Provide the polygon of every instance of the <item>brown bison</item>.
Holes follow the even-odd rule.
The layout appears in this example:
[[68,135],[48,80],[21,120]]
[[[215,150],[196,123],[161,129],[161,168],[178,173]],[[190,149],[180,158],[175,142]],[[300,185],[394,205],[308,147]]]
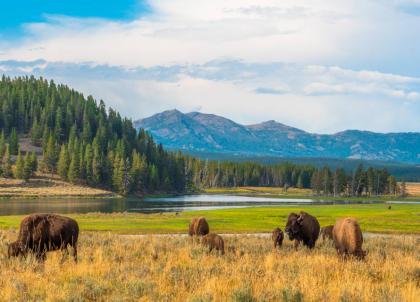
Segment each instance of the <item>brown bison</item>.
[[25,255],[29,252],[33,252],[39,260],[45,260],[47,251],[60,250],[68,254],[68,246],[72,247],[74,251],[73,256],[75,261],[77,261],[77,243],[79,232],[79,228],[77,222],[71,218],[53,214],[33,214],[26,217],[21,221],[20,228],[17,240],[8,246],[8,254],[9,258],[13,256]]
[[285,231],[288,235],[290,240],[295,240],[295,247],[296,249],[302,240],[304,245],[311,249],[315,246],[315,243],[318,238],[320,230],[320,226],[318,221],[316,218],[305,212],[302,211],[298,214],[294,213],[290,213],[288,217],[286,226]]
[[282,244],[284,237],[283,231],[279,228],[277,226],[272,232],[272,240],[274,244],[274,248],[278,247],[276,246],[281,247],[282,245]]
[[198,218],[193,218],[190,223],[189,228],[189,236],[203,236],[208,234],[209,232],[209,226],[205,218],[204,217],[200,217]]
[[328,239],[330,240],[334,240],[333,239],[332,233],[334,225],[329,225],[321,228],[321,232],[322,238],[324,241]]
[[209,248],[209,253],[214,249],[215,249],[220,252],[221,255],[224,255],[225,251],[224,250],[224,242],[222,237],[221,236],[214,233],[209,233],[203,237],[202,242],[203,244],[208,246]]
[[366,252],[362,250],[363,236],[360,227],[358,223],[355,219],[351,218],[344,218],[336,222],[333,229],[333,238],[334,244],[338,254],[346,258],[350,255],[352,255],[358,259],[362,259],[366,256]]

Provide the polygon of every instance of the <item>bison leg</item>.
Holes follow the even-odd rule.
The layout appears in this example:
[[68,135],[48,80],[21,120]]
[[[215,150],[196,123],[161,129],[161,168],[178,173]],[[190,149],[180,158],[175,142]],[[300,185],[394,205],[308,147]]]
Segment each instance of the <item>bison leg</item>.
[[76,264],[78,262],[77,257],[77,244],[74,244],[73,247],[73,258]]
[[309,249],[313,249],[315,245],[315,242],[313,240],[309,240],[309,241],[307,245]]
[[299,240],[295,240],[294,245],[295,250],[297,250],[300,244],[300,241]]
[[62,247],[61,249],[62,255],[61,259],[61,263],[64,263],[67,258],[68,258],[69,254],[69,252],[67,246],[66,247]]

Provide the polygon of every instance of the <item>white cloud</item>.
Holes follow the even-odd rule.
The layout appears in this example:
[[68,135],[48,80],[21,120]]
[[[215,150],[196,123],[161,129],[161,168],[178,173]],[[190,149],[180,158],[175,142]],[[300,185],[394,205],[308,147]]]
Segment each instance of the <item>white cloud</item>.
[[273,119],[311,131],[330,132],[353,128],[381,131],[419,131],[418,118],[420,114],[420,60],[419,17],[408,9],[416,5],[415,1],[339,0],[257,0],[150,0],[152,13],[130,22],[74,18],[66,16],[48,16],[45,22],[25,25],[25,36],[18,40],[0,42],[0,60],[16,60],[0,63],[0,71],[13,75],[33,73],[64,82],[88,94],[101,98],[124,114],[132,118],[142,117],[167,109],[176,108],[186,111],[197,109],[223,115],[244,123],[250,123]]
[[[315,0],[310,1],[244,0],[215,0],[211,1],[197,0],[161,0],[149,2],[153,13],[130,22],[120,22],[92,19],[80,19],[61,16],[49,16],[44,23],[26,24],[28,35],[22,40],[3,49],[0,59],[33,60],[41,58],[51,61],[78,62],[98,62],[112,65],[141,66],[166,65],[176,63],[202,63],[218,58],[232,57],[258,62],[268,62],[277,61],[298,63],[339,64],[350,60],[363,62],[370,61],[394,60],[395,50],[409,58],[415,56],[415,50],[420,50],[417,30],[420,26],[420,20],[414,16],[397,17],[400,12],[394,5],[372,0],[338,1]],[[408,44],[410,52],[406,53]]]

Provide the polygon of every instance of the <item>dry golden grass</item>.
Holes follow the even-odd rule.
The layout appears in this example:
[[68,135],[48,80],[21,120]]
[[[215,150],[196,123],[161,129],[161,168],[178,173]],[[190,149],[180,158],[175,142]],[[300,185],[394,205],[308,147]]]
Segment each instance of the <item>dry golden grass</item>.
[[110,196],[114,194],[109,191],[73,184],[59,180],[60,179],[37,177],[39,178],[34,178],[27,182],[23,181],[24,180],[0,178],[0,197],[65,197],[69,196],[94,197]]
[[420,183],[406,183],[406,187],[408,195],[413,196],[420,196]]
[[[74,264],[70,259],[62,265],[60,253],[49,253],[45,264],[38,264],[30,257],[26,259],[7,259],[4,254],[0,255],[0,299],[7,301],[417,301],[420,296],[420,238],[412,236],[377,237],[366,239],[365,248],[370,252],[365,262],[350,260],[346,262],[339,260],[330,243],[319,243],[312,252],[304,248],[294,251],[291,244],[287,239],[281,250],[274,251],[269,238],[242,235],[225,237],[225,246],[236,246],[236,252],[227,251],[227,255],[207,254],[207,250],[186,237],[176,236],[163,237],[157,236],[119,236],[101,233],[83,233],[80,239],[79,250],[79,264]],[[6,241],[16,238],[16,231],[1,231],[0,245],[4,251]]]

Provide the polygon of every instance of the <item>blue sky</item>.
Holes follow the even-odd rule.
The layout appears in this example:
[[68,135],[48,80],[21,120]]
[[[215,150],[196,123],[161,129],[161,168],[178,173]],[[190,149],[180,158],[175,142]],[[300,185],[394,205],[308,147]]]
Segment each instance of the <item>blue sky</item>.
[[22,33],[22,26],[27,23],[40,22],[44,21],[46,15],[62,15],[85,18],[92,17],[114,20],[131,20],[148,12],[147,2],[135,0],[119,0],[97,1],[75,0],[68,1],[54,0],[22,0],[20,1],[5,1],[1,4],[2,8],[0,11],[0,30],[3,35],[7,34],[9,38],[19,38]]
[[104,101],[132,119],[141,118],[163,110],[176,108],[185,111],[199,110],[225,116],[244,124],[273,119],[305,130],[323,133],[331,133],[349,129],[361,129],[385,132],[408,131],[420,131],[420,0],[356,0],[352,1],[302,0],[212,0],[152,0],[88,1],[26,0],[4,3],[0,12],[0,73],[16,76],[33,74],[64,83]]

